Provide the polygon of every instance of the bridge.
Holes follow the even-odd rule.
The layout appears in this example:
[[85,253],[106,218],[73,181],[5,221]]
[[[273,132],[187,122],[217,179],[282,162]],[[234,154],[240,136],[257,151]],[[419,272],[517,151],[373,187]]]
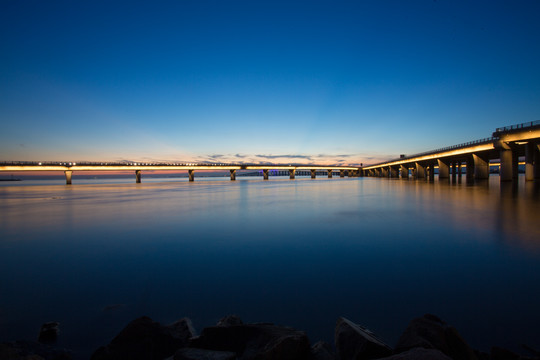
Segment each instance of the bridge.
[[362,170],[365,176],[373,176],[408,179],[410,175],[417,179],[423,179],[434,180],[435,169],[438,169],[439,180],[453,178],[462,174],[462,168],[466,168],[466,177],[469,182],[478,179],[487,179],[490,172],[490,166],[497,166],[501,181],[512,181],[518,178],[520,158],[524,157],[525,173],[525,179],[529,181],[540,178],[540,120],[505,127],[497,128],[491,137],[408,156],[403,155],[399,158],[368,166],[363,167]]
[[465,167],[467,181],[488,179],[491,166],[497,166],[501,181],[512,181],[518,178],[520,158],[524,158],[525,170],[525,179],[528,181],[540,179],[540,120],[499,128],[490,137],[408,156],[403,155],[399,158],[367,166],[311,165],[257,164],[230,164],[216,163],[208,164],[186,163],[151,163],[129,162],[34,162],[30,161],[14,162],[0,162],[0,172],[31,171],[64,171],[67,184],[71,184],[73,171],[134,171],[137,184],[141,182],[141,171],[188,171],[189,181],[194,181],[195,171],[208,170],[230,171],[230,179],[235,180],[237,170],[254,170],[261,171],[264,179],[269,180],[269,170],[288,171],[290,179],[294,179],[296,173],[310,173],[312,178],[316,178],[317,171],[325,171],[330,179],[334,171],[339,171],[339,177],[372,176],[409,179],[408,178],[434,180],[436,168],[440,180],[461,177]]
[[127,163],[109,162],[34,162],[30,161],[8,162],[0,162],[0,172],[29,171],[62,171],[65,175],[67,185],[72,184],[72,175],[74,171],[129,171],[135,173],[135,178],[137,183],[141,183],[141,175],[142,171],[188,171],[189,181],[194,181],[195,177],[195,171],[205,170],[224,171],[229,170],[231,180],[236,180],[236,170],[253,170],[262,171],[263,179],[268,181],[270,170],[288,171],[290,179],[295,179],[296,173],[304,173],[308,170],[312,178],[316,178],[317,172],[326,171],[328,178],[333,178],[333,171],[339,171],[339,176],[343,177],[347,176],[351,177],[360,175],[360,167],[325,165],[309,165],[257,164],[225,164],[221,163],[211,164],[183,163],[149,163],[131,162]]

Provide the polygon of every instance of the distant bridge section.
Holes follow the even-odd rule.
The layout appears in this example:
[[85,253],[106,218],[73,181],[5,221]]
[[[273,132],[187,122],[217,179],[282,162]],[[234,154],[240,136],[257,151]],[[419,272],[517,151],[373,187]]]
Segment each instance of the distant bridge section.
[[434,180],[434,169],[438,167],[439,179],[445,179],[461,177],[463,167],[465,167],[467,180],[482,179],[488,179],[492,162],[498,160],[500,181],[511,181],[518,178],[518,166],[520,157],[525,157],[525,179],[528,181],[540,178],[540,120],[505,127],[497,128],[491,137],[412,155],[368,166],[362,168],[364,175],[407,179],[411,176],[418,179],[425,178],[429,180]]
[[225,164],[221,163],[211,164],[183,163],[158,163],[134,162],[130,163],[118,162],[59,162],[5,161],[0,163],[0,172],[29,171],[63,171],[66,178],[66,184],[72,184],[72,175],[74,171],[134,171],[136,182],[140,184],[142,171],[188,171],[189,181],[194,181],[195,175],[195,171],[206,170],[229,170],[231,180],[236,180],[236,170],[262,170],[263,180],[269,180],[269,170],[288,170],[290,179],[294,179],[297,171],[309,171],[312,178],[316,178],[316,172],[322,170],[327,171],[328,178],[332,178],[333,171],[339,171],[340,177],[345,177],[345,175],[351,177],[360,175],[360,167],[325,165],[302,165],[258,164]]

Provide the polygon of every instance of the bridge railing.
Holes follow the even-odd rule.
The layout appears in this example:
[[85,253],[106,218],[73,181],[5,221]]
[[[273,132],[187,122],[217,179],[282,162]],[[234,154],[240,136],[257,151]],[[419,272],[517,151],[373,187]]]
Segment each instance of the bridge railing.
[[531,127],[540,125],[540,120],[536,120],[536,121],[527,122],[498,128],[496,129],[495,133],[514,130],[519,129]]
[[467,142],[445,147],[427,151],[420,153],[418,153],[401,158],[397,158],[369,166],[376,166],[396,161],[405,160],[422,156],[429,155],[446,151],[469,147],[469,146],[483,144],[492,142],[498,139],[497,137],[491,137],[487,138],[479,139]]

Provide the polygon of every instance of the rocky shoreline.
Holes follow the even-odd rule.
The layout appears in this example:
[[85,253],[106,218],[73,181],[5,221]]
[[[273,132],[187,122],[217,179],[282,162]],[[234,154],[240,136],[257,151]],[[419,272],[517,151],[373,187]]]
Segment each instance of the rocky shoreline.
[[[319,342],[312,345],[304,332],[292,328],[266,323],[254,323],[246,324],[237,316],[231,315],[222,319],[214,326],[204,328],[197,336],[190,319],[184,318],[170,325],[163,325],[147,317],[143,317],[133,320],[107,345],[101,347],[92,354],[91,360],[281,360],[368,360],[373,359],[396,360],[534,360],[540,360],[540,352],[525,346],[528,355],[518,354],[496,346],[488,353],[472,349],[455,329],[434,315],[427,314],[411,321],[394,347],[390,347],[370,330],[343,317],[338,318],[335,329],[335,345]],[[69,350],[53,347],[58,330],[58,323],[48,323],[43,325],[39,342],[19,341],[0,344],[0,359],[13,360],[68,360],[73,358]]]

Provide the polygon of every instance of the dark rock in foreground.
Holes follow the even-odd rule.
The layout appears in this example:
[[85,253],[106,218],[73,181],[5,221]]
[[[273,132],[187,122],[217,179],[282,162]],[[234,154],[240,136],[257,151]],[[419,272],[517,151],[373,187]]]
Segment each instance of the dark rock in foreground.
[[109,345],[100,348],[92,355],[91,360],[161,360],[174,354],[176,350],[187,345],[191,337],[195,335],[191,321],[186,318],[178,321],[168,326],[164,326],[147,317],[141,317],[131,322],[113,339]]
[[0,359],[19,360],[68,360],[72,359],[71,353],[65,349],[56,348],[36,342],[30,341],[17,341],[13,342],[0,344]]
[[236,360],[236,353],[232,352],[218,351],[204,349],[190,348],[182,348],[176,352],[172,360]]
[[337,354],[337,358],[341,360],[355,360],[366,359],[364,360],[383,358],[392,355],[392,349],[380,340],[370,331],[342,317],[338,319],[335,330],[335,339]]
[[314,360],[335,360],[335,355],[331,345],[323,341],[320,341],[318,342],[312,346],[312,355]]
[[450,360],[452,359],[440,351],[435,349],[415,348],[399,354],[392,355],[392,356],[381,359],[379,360]]
[[291,328],[278,326],[271,324],[257,324],[223,325],[204,328],[199,337],[192,339],[190,346],[197,348],[221,351],[234,352],[240,360],[248,360],[252,359],[263,360],[302,360],[311,358],[311,350],[308,338],[305,333]]
[[478,360],[472,348],[465,342],[456,329],[450,326],[434,315],[427,314],[422,317],[418,318],[412,320],[407,328],[401,336],[395,348],[395,353],[400,353],[414,348],[437,349],[455,360]]
[[59,323],[57,322],[47,322],[49,323],[44,323],[41,327],[38,339],[39,342],[44,343],[52,343],[56,342],[59,332]]

